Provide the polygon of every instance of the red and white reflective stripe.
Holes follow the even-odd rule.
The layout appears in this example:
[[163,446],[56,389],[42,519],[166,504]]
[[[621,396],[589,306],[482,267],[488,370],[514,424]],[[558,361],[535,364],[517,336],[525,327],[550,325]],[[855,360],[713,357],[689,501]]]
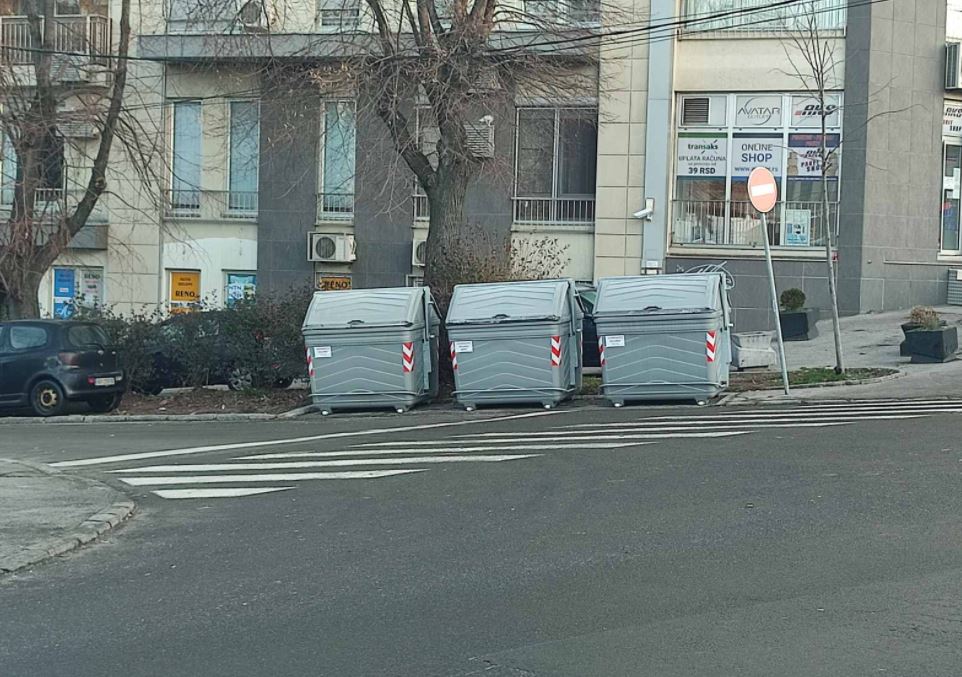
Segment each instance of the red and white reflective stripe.
[[414,342],[406,342],[402,344],[402,365],[403,373],[409,373],[413,372],[414,364]]
[[458,371],[458,365],[457,356],[455,348],[455,343],[450,341],[450,351],[452,367],[454,371]]
[[311,349],[307,347],[307,364],[309,377],[313,377],[315,372],[314,371],[312,354],[311,353]]
[[601,366],[605,366],[606,362],[605,355],[605,350],[604,337],[599,337],[598,340],[600,363]]
[[706,350],[707,362],[710,363],[714,362],[716,353],[716,331],[708,331],[706,334]]
[[551,367],[559,367],[561,363],[561,336],[551,336]]

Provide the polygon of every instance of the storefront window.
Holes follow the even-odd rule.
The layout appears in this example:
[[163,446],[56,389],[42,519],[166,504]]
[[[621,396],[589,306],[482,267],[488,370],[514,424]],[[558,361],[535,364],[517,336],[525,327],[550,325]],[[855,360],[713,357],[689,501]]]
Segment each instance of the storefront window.
[[[759,247],[763,244],[760,218],[751,206],[747,191],[747,178],[754,167],[769,168],[779,183],[780,201],[767,219],[769,244],[781,247],[824,247],[826,232],[837,230],[837,206],[839,193],[838,156],[841,139],[840,94],[827,95],[823,107],[816,96],[782,94],[684,95],[679,103],[675,188],[672,225],[672,245],[681,246]],[[823,116],[827,127],[833,131],[825,137],[826,170],[822,172],[822,137],[820,132]],[[828,213],[823,216],[822,174],[828,179]]]

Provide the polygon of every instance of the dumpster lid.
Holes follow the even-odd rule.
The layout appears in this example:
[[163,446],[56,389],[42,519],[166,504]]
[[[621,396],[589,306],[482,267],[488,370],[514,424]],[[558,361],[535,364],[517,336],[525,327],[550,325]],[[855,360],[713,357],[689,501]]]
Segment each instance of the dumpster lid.
[[597,301],[594,313],[597,317],[621,315],[642,315],[719,312],[724,308],[722,299],[724,279],[722,273],[701,273],[697,274],[672,274],[602,278],[599,282]]
[[[456,285],[452,296],[446,321],[447,325],[470,324],[493,324],[509,322],[538,321],[550,320],[557,321],[570,318],[572,305],[573,283],[567,279],[546,280],[500,283]],[[575,303],[576,312],[580,313]]]
[[428,295],[433,323],[438,321],[428,287],[402,287],[397,288],[381,288],[315,292],[304,320],[303,329],[336,329],[341,328],[358,329],[378,327],[409,327],[424,324],[423,310],[424,294]]

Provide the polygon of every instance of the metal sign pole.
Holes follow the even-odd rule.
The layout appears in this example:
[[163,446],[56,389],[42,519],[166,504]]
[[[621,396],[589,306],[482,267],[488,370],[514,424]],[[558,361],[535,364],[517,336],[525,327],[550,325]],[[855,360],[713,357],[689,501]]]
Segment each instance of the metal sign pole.
[[790,394],[789,381],[785,356],[783,338],[779,318],[777,293],[767,227],[767,218],[766,213],[761,212],[762,230],[763,228],[762,239],[763,239],[771,297],[772,309],[774,314],[777,337],[778,352],[785,394]]

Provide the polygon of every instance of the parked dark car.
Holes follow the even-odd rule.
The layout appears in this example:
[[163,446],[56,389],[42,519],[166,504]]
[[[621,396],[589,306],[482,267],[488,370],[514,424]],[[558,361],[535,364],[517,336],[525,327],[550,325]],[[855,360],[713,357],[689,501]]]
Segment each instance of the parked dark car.
[[125,377],[116,351],[110,348],[107,335],[99,325],[90,322],[51,320],[25,320],[0,323],[0,407],[30,407],[39,417],[61,415],[70,401],[86,402],[97,413],[110,412],[119,406],[126,386]]
[[[148,349],[152,357],[150,374],[146,381],[135,386],[136,390],[153,395],[159,394],[164,388],[183,387],[200,378],[205,385],[227,385],[229,389],[237,391],[266,386],[278,388],[288,388],[294,380],[280,360],[272,355],[270,337],[262,335],[249,335],[246,349],[255,346],[263,366],[256,373],[249,368],[236,364],[234,356],[239,348],[231,340],[237,341],[239,335],[225,330],[224,323],[228,321],[227,316],[217,311],[207,311],[202,313],[187,315],[175,315],[158,325],[158,341]],[[205,373],[192,375],[184,350],[201,350],[209,359],[204,363]]]
[[578,298],[584,314],[582,340],[583,364],[584,368],[601,368],[597,330],[593,314],[597,296],[597,290],[591,285],[579,285],[577,290]]

